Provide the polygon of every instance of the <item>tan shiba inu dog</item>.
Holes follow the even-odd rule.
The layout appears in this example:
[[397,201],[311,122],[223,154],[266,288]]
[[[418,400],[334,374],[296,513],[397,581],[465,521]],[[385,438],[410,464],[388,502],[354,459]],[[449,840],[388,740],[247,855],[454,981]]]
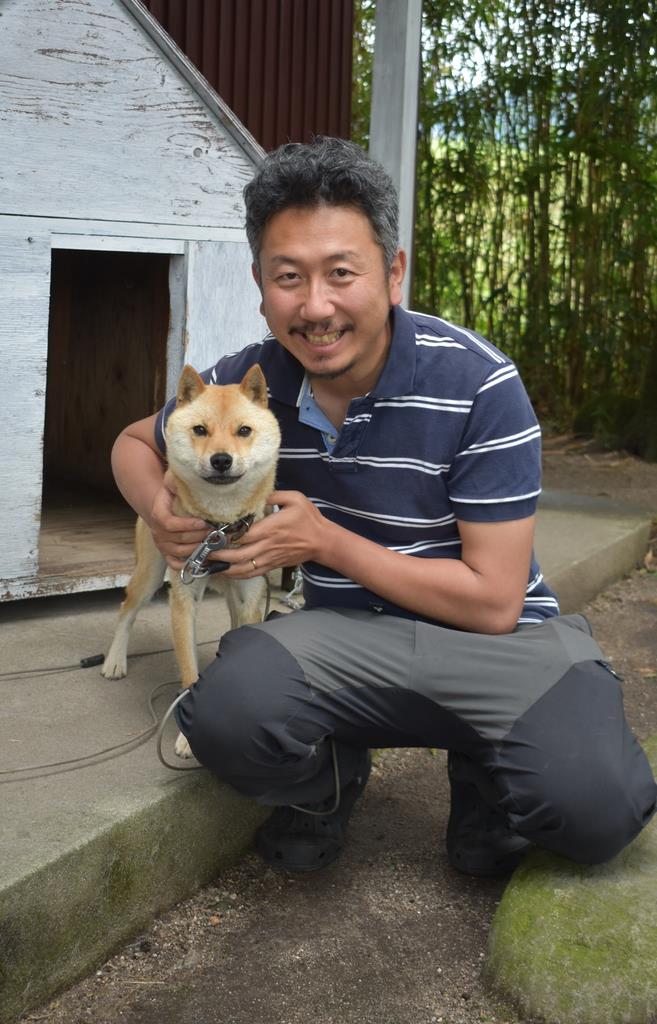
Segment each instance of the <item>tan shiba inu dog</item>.
[[[208,533],[213,527],[225,532],[228,542],[265,515],[266,499],[273,489],[280,438],[278,422],[268,408],[266,381],[259,364],[250,368],[239,385],[207,385],[193,368],[185,365],[179,382],[176,407],[165,426],[169,469],[175,480],[177,492],[173,504],[174,514],[196,516],[208,521]],[[195,625],[196,610],[206,587],[225,590],[232,628],[262,620],[266,594],[266,580],[262,577],[240,580],[224,580],[220,572],[193,579],[186,586],[178,571],[169,570],[145,522],[138,517],[136,528],[136,565],[121,606],[114,637],[101,671],[107,679],[126,676],[128,635],[140,609],[152,598],[167,576],[170,582],[170,606],[174,646],[183,686],[191,686],[198,677]],[[175,752],[182,757],[192,754],[185,738],[179,734]]]

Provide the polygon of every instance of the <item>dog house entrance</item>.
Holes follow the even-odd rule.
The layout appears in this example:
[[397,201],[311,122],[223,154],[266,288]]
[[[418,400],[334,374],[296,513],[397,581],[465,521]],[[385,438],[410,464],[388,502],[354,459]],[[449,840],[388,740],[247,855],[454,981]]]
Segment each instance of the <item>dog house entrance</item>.
[[161,253],[83,251],[54,248],[52,262],[43,471],[43,490],[39,553],[39,579],[60,577],[60,589],[86,589],[78,581],[86,579],[90,588],[116,585],[116,577],[131,570],[134,514],[119,495],[111,473],[110,454],[113,441],[124,426],[157,410],[165,399],[167,338],[169,319],[169,256]]

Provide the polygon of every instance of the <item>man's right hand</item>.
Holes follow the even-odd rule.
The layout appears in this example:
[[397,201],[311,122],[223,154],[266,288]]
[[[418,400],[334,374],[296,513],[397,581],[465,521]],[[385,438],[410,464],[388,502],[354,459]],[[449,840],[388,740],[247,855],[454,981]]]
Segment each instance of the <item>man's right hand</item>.
[[176,492],[171,489],[173,485],[167,474],[161,488],[156,492],[148,520],[154,541],[171,569],[180,570],[189,556],[207,535],[211,527],[201,518],[177,516],[173,511],[173,503]]

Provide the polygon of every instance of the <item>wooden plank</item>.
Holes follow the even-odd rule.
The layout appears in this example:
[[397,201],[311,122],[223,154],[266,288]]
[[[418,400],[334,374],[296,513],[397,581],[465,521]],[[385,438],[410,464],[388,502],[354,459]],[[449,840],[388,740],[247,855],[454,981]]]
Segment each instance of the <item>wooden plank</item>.
[[260,296],[251,273],[251,255],[247,243],[191,242],[188,247],[187,313],[185,361],[201,370],[213,365],[221,356],[235,352],[253,342],[261,340],[268,331],[266,322],[259,312]]
[[7,584],[7,588],[0,592],[0,602],[5,602],[39,597],[58,596],[70,594],[125,587],[130,577],[130,572],[115,572],[109,571],[105,574],[94,574],[86,575],[82,573],[74,576],[50,576],[40,579],[38,577],[13,580]]
[[160,23],[162,19],[156,20],[139,0],[120,0],[147,33],[194,91],[237,143],[240,148],[256,166],[264,159],[265,152],[259,143],[231,109],[209,84],[207,79],[173,41],[171,37],[162,27]]
[[82,250],[93,251],[149,253],[156,254],[183,254],[185,250],[185,242],[181,240],[158,238],[146,238],[106,235],[87,236],[76,234],[56,233],[51,236],[52,249]]
[[43,507],[39,546],[39,572],[12,580],[0,590],[0,601],[90,591],[125,586],[134,566],[134,537],[135,513],[119,498],[99,498],[84,488],[71,488],[51,493]]
[[[97,236],[104,237],[117,236],[128,239],[128,251],[141,240],[159,240],[165,243],[171,242],[173,247],[171,251],[176,253],[179,241],[196,240],[243,241],[246,233],[242,227],[217,227],[210,225],[181,225],[162,223],[118,221],[51,217],[34,217],[28,214],[8,215],[0,213],[0,231],[29,234],[32,230],[38,233],[51,233],[62,239],[70,235],[72,248],[88,247],[93,248],[93,238]],[[89,235],[89,246],[83,246]],[[82,245],[75,244],[78,238]]]
[[56,491],[44,502],[39,543],[39,564],[38,579],[40,588],[45,588],[47,579],[57,579],[59,586],[78,577],[87,579],[129,574],[134,564],[134,531],[136,516],[132,509],[118,498],[104,498],[81,487],[72,488]]
[[26,0],[4,6],[0,24],[2,59],[0,67],[0,190],[3,213],[29,213],[42,216],[241,226],[243,218],[242,188],[253,172],[254,163],[119,0]]
[[43,425],[44,421],[50,275],[50,244],[47,234],[5,234],[0,234],[0,363],[2,370],[0,381],[0,505],[4,542],[0,547],[0,594],[8,589],[9,581],[18,577],[29,578],[36,573],[37,545],[41,501]]
[[169,321],[166,352],[166,383],[165,392],[167,397],[176,393],[178,383],[185,359],[185,337],[187,310],[187,291],[188,263],[186,251],[182,256],[174,256],[170,259],[169,272]]

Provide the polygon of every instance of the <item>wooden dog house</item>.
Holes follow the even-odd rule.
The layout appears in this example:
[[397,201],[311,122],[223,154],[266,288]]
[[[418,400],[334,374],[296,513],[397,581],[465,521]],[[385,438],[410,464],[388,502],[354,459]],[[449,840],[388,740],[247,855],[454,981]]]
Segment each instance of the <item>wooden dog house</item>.
[[138,0],[4,0],[0,20],[0,290],[0,497],[4,542],[0,554],[0,601],[124,585],[130,569],[133,513],[123,504],[112,480],[109,458],[112,441],[124,424],[152,413],[173,390],[184,361],[200,369],[265,334],[243,226],[242,191],[263,151]]

